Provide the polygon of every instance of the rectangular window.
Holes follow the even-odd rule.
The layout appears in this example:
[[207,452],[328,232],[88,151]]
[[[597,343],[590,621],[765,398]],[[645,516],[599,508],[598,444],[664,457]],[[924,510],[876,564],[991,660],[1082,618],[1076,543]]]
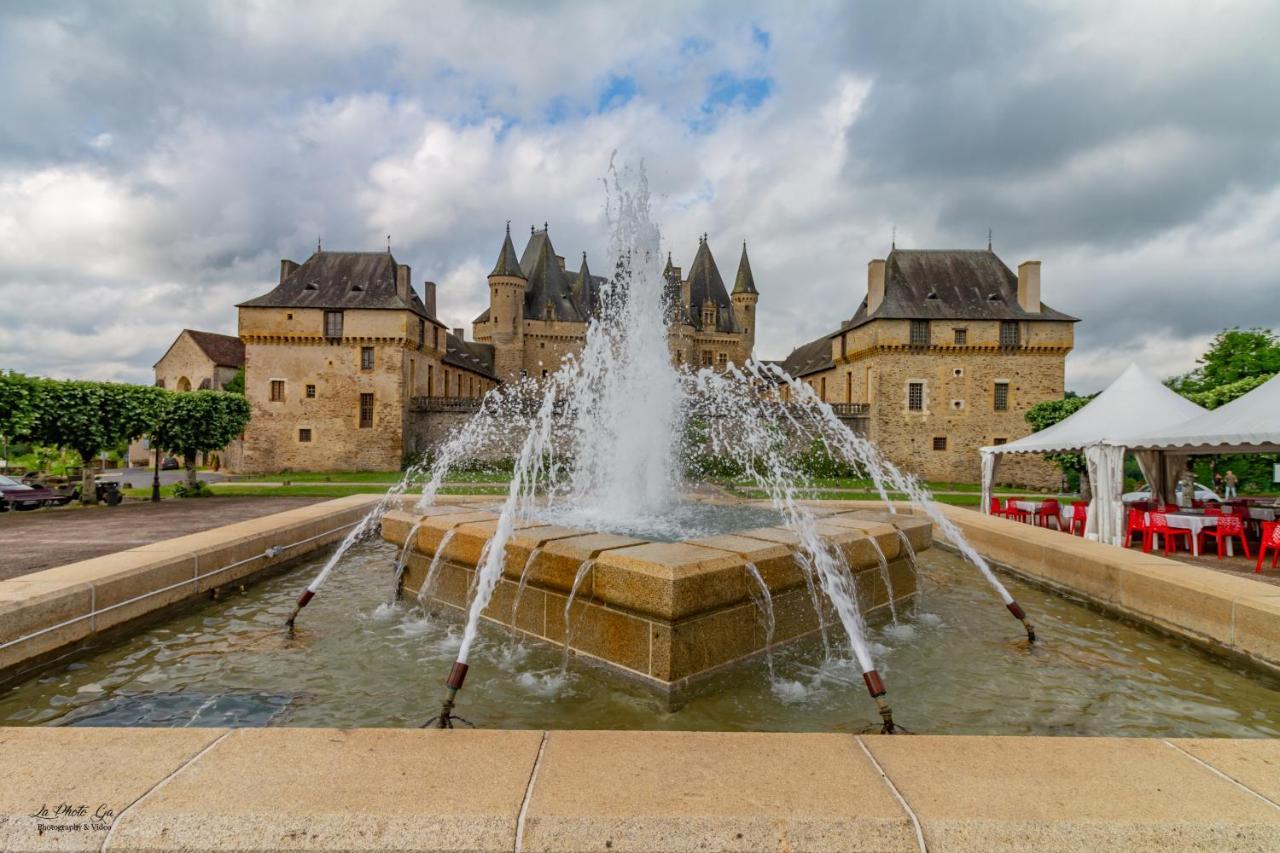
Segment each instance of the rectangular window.
[[421,346],[425,346],[426,341],[425,332],[425,327],[426,325],[425,320],[419,319],[418,322],[418,341]]
[[285,384],[284,380],[270,380],[270,401],[275,402],[280,402],[284,401]]
[[822,377],[820,381],[820,399],[826,402],[827,388],[827,381],[825,377]]
[[310,428],[300,428],[298,432],[298,440],[302,443],[310,443],[312,439],[312,432]]
[[306,398],[312,399],[316,397],[316,386],[313,384],[307,384],[305,387],[305,394]]
[[427,397],[434,396],[434,366],[429,364],[427,368]]
[[967,344],[967,329],[962,328],[954,329],[954,343],[958,346],[963,346]]
[[935,436],[933,439],[933,450],[938,451],[945,451],[947,447],[947,438],[944,436]]
[[704,350],[702,353],[702,366],[707,367],[712,366],[713,360],[713,353],[709,350]]
[[1001,437],[997,437],[993,439],[993,445],[998,446],[1003,445],[1007,443],[1007,438]]
[[359,399],[359,428],[371,428],[373,424],[374,394],[370,393],[361,393]]
[[722,369],[726,367],[728,359],[726,353],[721,352],[717,354],[717,365]]
[[324,315],[324,325],[325,329],[324,333],[326,338],[341,338],[343,335],[343,311],[326,311]]
[[994,388],[994,407],[995,411],[1008,411],[1008,395],[1009,387],[1007,382],[996,382]]
[[361,347],[360,356],[360,366],[361,370],[368,371],[374,368],[374,347]]
[[1000,345],[1003,347],[1016,347],[1020,346],[1020,329],[1018,321],[1001,321],[1000,332]]
[[840,340],[840,354],[842,359],[847,357],[847,336],[842,333]]
[[924,387],[923,383],[915,382],[908,383],[908,409],[911,411],[923,411],[923,397]]
[[930,325],[928,320],[911,320],[910,331],[910,345],[915,346],[928,346],[930,342]]
[[432,332],[433,330],[432,343],[432,349],[439,349],[439,328],[433,325]]

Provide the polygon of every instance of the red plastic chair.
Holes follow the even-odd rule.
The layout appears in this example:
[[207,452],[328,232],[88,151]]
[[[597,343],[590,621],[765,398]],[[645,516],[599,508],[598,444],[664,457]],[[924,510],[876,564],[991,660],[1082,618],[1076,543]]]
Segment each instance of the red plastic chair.
[[1182,528],[1170,527],[1167,522],[1167,515],[1163,512],[1151,512],[1150,519],[1149,534],[1153,536],[1157,535],[1161,536],[1166,556],[1177,550],[1178,543],[1185,537],[1187,550],[1192,550],[1192,534],[1190,530]]
[[1203,555],[1205,540],[1211,538],[1216,539],[1217,559],[1222,559],[1225,549],[1225,540],[1235,537],[1240,540],[1246,558],[1251,557],[1243,524],[1239,519],[1233,516],[1221,516],[1215,526],[1203,528],[1198,533],[1201,554]]
[[1005,517],[1010,520],[1024,522],[1028,521],[1028,513],[1015,505],[1014,500],[1006,497],[1004,507]]
[[1258,560],[1254,573],[1261,573],[1265,555],[1269,550],[1273,553],[1271,568],[1275,569],[1280,561],[1280,522],[1268,522],[1263,524],[1263,532],[1259,547]]
[[1146,521],[1146,512],[1138,509],[1130,509],[1128,513],[1127,524],[1122,547],[1132,547],[1132,537],[1134,533],[1140,534],[1143,552],[1149,552],[1151,543],[1149,527]]
[[1051,527],[1049,523],[1050,519],[1056,520],[1056,526],[1059,531],[1063,530],[1063,523],[1059,503],[1056,499],[1050,498],[1043,501],[1034,514],[1034,522],[1036,526],[1042,526],[1047,529]]
[[993,496],[990,500],[989,514],[996,517],[1008,518],[1009,510],[1001,507],[999,498]]
[[1224,515],[1223,511],[1219,507],[1211,506],[1206,507],[1204,513],[1206,517],[1220,517]]
[[1073,512],[1071,520],[1069,524],[1069,533],[1084,537],[1087,523],[1088,507],[1088,503],[1081,501],[1074,501],[1072,504]]

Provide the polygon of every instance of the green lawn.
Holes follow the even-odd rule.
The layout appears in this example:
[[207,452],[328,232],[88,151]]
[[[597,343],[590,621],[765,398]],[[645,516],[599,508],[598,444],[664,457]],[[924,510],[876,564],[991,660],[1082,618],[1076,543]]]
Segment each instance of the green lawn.
[[[395,483],[400,481],[405,473],[401,471],[353,471],[310,472],[284,471],[275,473],[236,478],[234,482],[238,484],[249,484],[257,482],[324,483]],[[458,471],[449,473],[447,482],[478,483],[506,483],[510,478],[510,473],[503,471]]]
[[[870,479],[854,478],[824,478],[819,477],[811,479],[809,485],[817,489],[848,489],[856,491],[875,492],[875,485]],[[980,494],[981,490],[980,484],[937,481],[928,481],[923,484],[932,492],[958,492]],[[1004,487],[996,487],[993,493],[1016,495],[1026,493],[1026,491]],[[735,487],[751,489],[755,484],[748,480],[739,480],[732,483]]]
[[[334,498],[363,493],[380,494],[386,492],[388,487],[374,483],[317,483],[283,486],[264,486],[247,483],[215,487],[213,491],[214,496],[243,497],[254,497],[297,496]],[[448,485],[441,488],[439,493],[447,495],[505,495],[506,489],[503,484],[477,485]],[[149,498],[152,490],[148,487],[122,490],[127,498]],[[173,498],[172,486],[162,486],[161,497]],[[410,489],[407,493],[419,493],[422,489]]]

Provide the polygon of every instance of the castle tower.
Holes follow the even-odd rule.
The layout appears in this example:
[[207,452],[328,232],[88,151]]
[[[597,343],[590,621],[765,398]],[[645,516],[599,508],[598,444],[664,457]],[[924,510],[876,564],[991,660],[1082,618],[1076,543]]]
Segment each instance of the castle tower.
[[756,320],[756,307],[759,295],[755,285],[744,240],[742,253],[731,297],[736,324],[742,336],[741,353],[743,360],[750,358],[754,349]]
[[511,238],[509,222],[504,241],[493,270],[488,277],[490,296],[489,320],[489,338],[495,349],[494,371],[504,382],[518,379],[522,370],[524,345],[523,336],[525,293],[527,280],[521,269]]

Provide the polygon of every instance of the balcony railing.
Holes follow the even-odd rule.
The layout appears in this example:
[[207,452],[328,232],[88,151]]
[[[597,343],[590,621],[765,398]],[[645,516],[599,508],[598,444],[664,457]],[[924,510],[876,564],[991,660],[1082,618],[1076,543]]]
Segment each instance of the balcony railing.
[[831,403],[831,407],[836,415],[842,418],[865,417],[869,416],[870,412],[870,405],[866,403]]
[[435,412],[474,412],[480,409],[483,398],[479,397],[456,397],[419,396],[411,398],[410,404],[412,409],[416,411]]

